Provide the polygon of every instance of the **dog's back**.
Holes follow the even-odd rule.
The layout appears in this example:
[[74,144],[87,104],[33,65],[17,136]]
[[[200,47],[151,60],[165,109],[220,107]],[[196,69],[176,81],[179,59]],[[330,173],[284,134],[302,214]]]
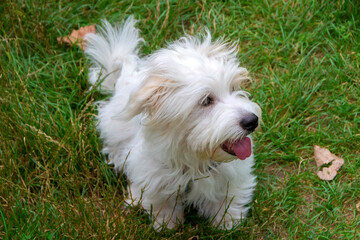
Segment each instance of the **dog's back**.
[[124,120],[122,112],[129,99],[130,94],[140,81],[136,71],[140,60],[138,56],[138,44],[144,40],[139,35],[139,30],[135,28],[135,21],[133,17],[129,17],[123,25],[113,27],[107,21],[103,21],[103,26],[97,34],[86,34],[86,50],[85,52],[91,61],[92,65],[89,71],[89,81],[92,86],[99,89],[104,94],[112,94],[111,101],[102,101],[98,102],[98,128],[104,143],[103,153],[108,155],[109,163],[113,163],[119,172],[124,163],[119,161],[125,161],[127,155],[129,151],[129,144],[138,131],[140,125],[139,117]]

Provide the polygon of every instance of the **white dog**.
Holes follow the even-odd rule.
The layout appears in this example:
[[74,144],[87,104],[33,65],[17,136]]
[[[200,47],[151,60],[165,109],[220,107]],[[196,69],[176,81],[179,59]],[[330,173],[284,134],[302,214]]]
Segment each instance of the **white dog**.
[[121,27],[113,27],[106,21],[98,34],[88,34],[86,52],[92,61],[89,76],[90,83],[96,86],[98,81],[102,92],[111,93],[111,99],[99,103],[98,128],[104,143],[103,153],[108,155],[109,163],[114,164],[116,171],[123,171],[129,180],[129,203],[138,203],[153,216],[155,230],[163,226],[173,228],[184,221],[183,210],[185,205],[191,205],[198,210],[199,214],[209,218],[215,227],[230,229],[241,221],[247,214],[257,180],[252,173],[253,160],[251,134],[257,127],[261,114],[260,106],[249,100],[249,94],[239,89],[242,83],[249,80],[248,71],[240,66],[236,56],[236,45],[218,41],[212,42],[210,34],[200,37],[186,36],[144,58],[138,57],[138,46],[143,40],[134,26],[136,22],[131,16]]

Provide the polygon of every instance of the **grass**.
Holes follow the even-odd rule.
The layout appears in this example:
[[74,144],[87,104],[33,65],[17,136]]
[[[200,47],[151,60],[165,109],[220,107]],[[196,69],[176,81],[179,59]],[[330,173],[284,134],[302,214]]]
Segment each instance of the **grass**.
[[[15,1],[5,0],[0,3],[0,80],[0,239],[244,239],[360,239],[360,209],[355,208],[360,202],[360,34],[359,5],[354,1],[313,1],[309,0],[289,1],[188,1],[108,1]],[[256,173],[259,181],[249,217],[239,228],[226,232],[215,230],[206,221],[189,210],[185,225],[177,231],[154,232],[146,215],[139,209],[124,210],[122,206],[126,187],[126,179],[115,176],[110,166],[105,164],[94,122],[95,110],[91,103],[102,98],[96,91],[88,92],[87,75],[88,62],[79,48],[59,45],[55,38],[69,34],[70,30],[106,19],[117,23],[131,14],[140,20],[138,24],[147,43],[141,51],[146,54],[187,33],[198,33],[206,25],[216,37],[224,36],[239,43],[239,57],[243,65],[249,69],[254,80],[248,90],[263,109],[263,130],[256,135]],[[318,178],[312,150],[315,144],[326,147],[345,159],[345,164],[333,181],[323,181]]]

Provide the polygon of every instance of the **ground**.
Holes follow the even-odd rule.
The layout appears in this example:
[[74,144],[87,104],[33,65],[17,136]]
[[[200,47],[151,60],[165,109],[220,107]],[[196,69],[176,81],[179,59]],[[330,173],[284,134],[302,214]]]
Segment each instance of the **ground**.
[[[0,187],[0,239],[7,239],[209,239],[360,239],[360,71],[360,9],[356,1],[278,1],[235,1],[127,1],[16,1],[5,0],[0,3]],[[253,81],[248,90],[263,109],[262,130],[256,134],[256,173],[259,182],[249,216],[241,226],[228,232],[214,230],[205,219],[196,216],[193,210],[188,210],[185,225],[176,231],[165,231],[158,233],[152,230],[150,221],[140,209],[124,209],[123,205],[126,188],[126,179],[113,173],[111,166],[106,165],[94,121],[97,112],[92,103],[104,98],[95,91],[89,91],[87,80],[88,63],[81,48],[57,44],[57,37],[67,35],[74,29],[107,19],[111,22],[118,22],[130,15],[136,17],[146,43],[141,52],[145,54],[165,46],[185,33],[196,34],[208,27],[215,38],[219,37],[238,42],[240,63],[250,71]],[[313,157],[314,144],[325,147],[346,161],[334,180],[329,182],[318,179],[317,170]]]

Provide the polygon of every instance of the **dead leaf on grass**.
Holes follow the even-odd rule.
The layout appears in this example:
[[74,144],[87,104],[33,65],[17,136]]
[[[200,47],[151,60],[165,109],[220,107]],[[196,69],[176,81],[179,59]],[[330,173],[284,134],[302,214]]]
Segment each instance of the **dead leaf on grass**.
[[356,205],[356,209],[359,214],[360,212],[360,200]]
[[66,43],[70,45],[75,44],[79,46],[83,50],[87,49],[86,48],[84,38],[86,34],[90,33],[94,33],[96,32],[95,25],[88,25],[90,26],[81,27],[77,30],[73,30],[71,34],[67,36],[63,37],[58,37],[57,40],[60,43]]
[[325,167],[317,173],[320,179],[329,181],[333,179],[334,179],[337,174],[337,172],[341,167],[344,163],[343,159],[331,153],[328,149],[319,147],[320,146],[314,145],[314,156],[317,166],[319,167],[325,164],[331,163],[330,167]]

